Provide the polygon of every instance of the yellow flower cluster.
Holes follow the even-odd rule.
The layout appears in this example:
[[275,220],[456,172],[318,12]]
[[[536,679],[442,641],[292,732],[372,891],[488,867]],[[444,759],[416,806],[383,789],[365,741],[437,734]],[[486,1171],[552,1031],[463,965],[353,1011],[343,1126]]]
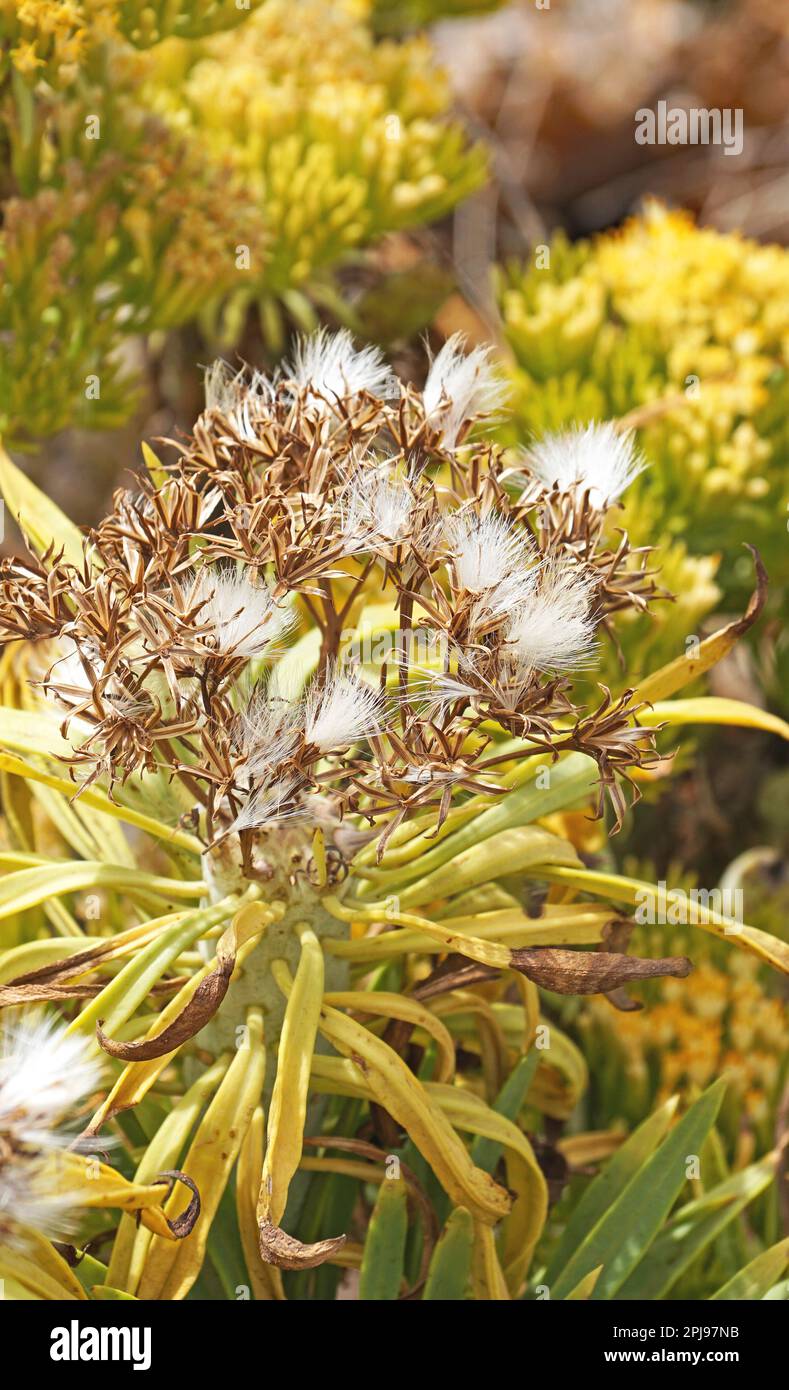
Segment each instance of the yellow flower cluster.
[[383,233],[444,215],[483,175],[483,153],[469,146],[461,125],[447,119],[449,93],[423,40],[374,42],[366,0],[303,0],[297,7],[280,0],[236,5],[235,0],[161,0],[145,5],[127,0],[27,0],[20,6],[0,1],[0,102],[9,136],[0,224],[0,434],[16,444],[71,425],[108,426],[128,415],[135,398],[119,367],[123,338],[196,320],[229,342],[240,331],[250,304],[258,305],[270,330],[283,298],[296,316],[308,314],[314,281]]
[[579,420],[631,416],[651,466],[629,491],[622,520],[635,544],[661,544],[664,563],[673,564],[687,610],[679,622],[668,613],[662,642],[679,643],[714,602],[714,560],[706,559],[701,568],[687,556],[722,557],[718,579],[729,595],[746,583],[750,564],[742,551],[743,538],[758,545],[776,582],[783,563],[783,528],[775,523],[789,502],[787,403],[789,399],[789,252],[697,227],[688,215],[652,204],[622,229],[573,246],[559,236],[550,248],[537,248],[534,266],[510,265],[500,272],[499,300],[507,337],[514,355],[513,377],[517,426],[507,436],[513,444]]
[[0,4],[0,37],[4,62],[12,66],[25,81],[44,79],[55,88],[63,88],[73,83],[92,55],[108,39],[122,39],[142,48],[150,47],[173,35],[194,38],[239,25],[262,0],[182,0],[21,0],[3,0]]
[[158,57],[151,91],[153,104],[189,126],[210,155],[230,158],[263,211],[267,233],[264,285],[270,294],[303,284],[317,271],[387,231],[438,218],[477,184],[483,173],[482,151],[469,151],[461,126],[444,120],[450,94],[427,45],[421,38],[402,44],[373,42],[369,29],[357,19],[358,4],[326,6],[321,0],[305,0],[296,8],[286,0],[271,0],[245,24],[242,43],[235,34],[222,35],[203,46],[201,59],[192,65],[185,45],[166,45]]

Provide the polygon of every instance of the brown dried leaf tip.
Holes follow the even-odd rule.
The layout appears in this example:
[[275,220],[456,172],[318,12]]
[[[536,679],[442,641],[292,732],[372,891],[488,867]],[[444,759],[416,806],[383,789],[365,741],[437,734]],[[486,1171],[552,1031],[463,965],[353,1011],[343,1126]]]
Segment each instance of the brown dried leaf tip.
[[156,1175],[155,1182],[166,1182],[169,1188],[168,1197],[177,1182],[187,1187],[192,1194],[189,1204],[183,1213],[172,1221],[165,1216],[168,1226],[175,1239],[180,1240],[191,1234],[200,1215],[201,1209],[201,1198],[197,1187],[193,1180],[180,1170],[166,1170]]
[[691,972],[691,962],[685,957],[648,959],[607,952],[588,952],[550,948],[537,947],[512,950],[511,965],[539,986],[557,993],[571,995],[608,993],[635,981],[665,976],[684,978]]
[[342,1249],[346,1241],[345,1235],[309,1244],[305,1244],[294,1238],[272,1223],[264,1220],[259,1227],[259,1246],[261,1256],[264,1262],[282,1269],[295,1271],[314,1268],[328,1261]]

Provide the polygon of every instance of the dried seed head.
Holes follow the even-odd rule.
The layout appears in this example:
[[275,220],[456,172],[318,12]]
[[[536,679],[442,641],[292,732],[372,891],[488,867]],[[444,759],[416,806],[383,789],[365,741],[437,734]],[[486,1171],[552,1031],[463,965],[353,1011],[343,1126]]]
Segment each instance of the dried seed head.
[[[57,554],[0,564],[0,633],[65,642],[42,670],[80,738],[68,761],[111,791],[134,775],[160,774],[179,781],[178,797],[207,846],[239,833],[238,859],[253,869],[255,833],[274,821],[309,814],[324,800],[339,819],[398,824],[417,807],[436,806],[439,823],[448,815],[454,789],[497,792],[485,779],[483,750],[497,733],[523,740],[523,755],[575,746],[596,759],[607,788],[648,755],[648,733],[636,730],[629,705],[586,714],[572,702],[570,675],[592,652],[595,629],[621,610],[644,609],[658,593],[644,559],[621,538],[614,553],[603,538],[605,515],[596,504],[616,496],[638,466],[632,445],[607,425],[585,429],[537,447],[547,481],[539,494],[494,446],[474,443],[468,428],[477,415],[499,408],[503,394],[486,348],[463,355],[459,336],[449,340],[433,362],[424,392],[397,387],[377,348],[355,348],[349,335],[323,332],[298,344],[291,366],[271,378],[219,364],[206,374],[207,405],[189,441],[177,443],[163,483],[141,482],[139,493],[117,493],[111,514],[87,538],[80,566]],[[303,697],[301,657],[315,678]],[[359,669],[338,665],[345,650],[356,653]],[[423,678],[436,656],[445,674]],[[556,479],[567,481],[567,493],[545,491]],[[280,647],[291,630],[296,640],[286,658]],[[381,690],[397,685],[391,706]]]
[[366,393],[383,400],[399,395],[399,383],[377,347],[354,348],[350,331],[342,330],[335,334],[321,330],[310,336],[301,338],[297,344],[292,363],[285,367],[284,375],[304,391],[310,403],[320,411],[331,410],[335,403]]
[[423,394],[425,417],[432,427],[442,432],[444,447],[450,450],[455,448],[464,425],[477,417],[493,415],[501,409],[507,394],[506,384],[494,374],[492,349],[480,346],[465,354],[463,334],[456,333],[445,342],[430,367]]
[[566,491],[575,485],[587,494],[591,505],[601,511],[618,501],[624,491],[646,465],[636,446],[633,432],[619,433],[612,422],[596,423],[547,436],[530,448],[524,460],[530,470],[546,487]]

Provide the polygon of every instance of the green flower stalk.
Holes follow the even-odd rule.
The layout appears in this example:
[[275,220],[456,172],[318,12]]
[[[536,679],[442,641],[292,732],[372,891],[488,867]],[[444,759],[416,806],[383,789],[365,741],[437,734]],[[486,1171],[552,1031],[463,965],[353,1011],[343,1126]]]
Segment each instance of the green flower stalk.
[[[304,339],[274,378],[218,363],[208,371],[206,411],[163,462],[146,448],[147,471],[94,530],[81,537],[5,458],[1,468],[8,505],[28,532],[30,554],[0,568],[0,630],[11,643],[2,670],[4,702],[1,762],[8,829],[0,897],[7,946],[0,958],[0,1008],[55,1004],[71,1037],[114,1070],[79,1142],[115,1133],[121,1154],[79,1187],[107,1250],[89,1294],[170,1300],[210,1295],[213,1236],[230,1230],[242,1284],[259,1300],[331,1294],[337,1269],[359,1269],[362,1297],[437,1296],[461,1247],[462,1296],[496,1300],[535,1294],[547,1241],[548,1187],[530,1134],[536,1114],[566,1121],[588,1082],[583,1057],[544,1011],[550,995],[602,995],[624,1008],[630,983],[688,976],[690,959],[629,954],[630,911],[647,890],[660,908],[663,889],[585,865],[560,818],[610,803],[615,828],[656,759],[660,726],[719,718],[789,734],[781,723],[736,702],[672,700],[684,683],[716,662],[757,617],[764,600],[764,569],[745,616],[640,685],[578,703],[575,682],[630,608],[646,609],[660,592],[644,551],[606,543],[609,511],[643,465],[632,441],[601,425],[514,464],[489,439],[505,400],[487,350],[448,340],[430,366],[422,392],[400,383],[375,348],[357,349],[346,332]],[[649,1161],[668,1165],[660,1202],[628,1248],[631,1260],[655,1238],[686,1183],[675,1157],[707,1135],[723,1099],[720,1082],[691,1106]],[[586,1263],[577,1256],[551,1274],[560,1297],[611,1296],[634,1269],[595,1225]],[[697,928],[786,972],[789,956],[780,939],[702,907]],[[51,1280],[76,1294],[41,1232],[32,1231]],[[625,1221],[634,1220],[653,1175],[634,1170]],[[11,1271],[16,1282],[42,1296],[33,1253]],[[114,1238],[95,1213],[115,1203],[125,1212]]]

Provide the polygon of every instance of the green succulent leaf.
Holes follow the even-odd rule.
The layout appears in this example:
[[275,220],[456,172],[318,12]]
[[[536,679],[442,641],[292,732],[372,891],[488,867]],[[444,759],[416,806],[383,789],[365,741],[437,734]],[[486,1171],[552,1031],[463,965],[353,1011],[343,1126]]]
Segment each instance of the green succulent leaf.
[[710,1298],[714,1301],[743,1301],[767,1298],[776,1282],[789,1265],[789,1237],[765,1250],[715,1292]]
[[725,1093],[726,1079],[720,1079],[698,1099],[609,1205],[578,1246],[551,1286],[552,1298],[563,1299],[595,1266],[602,1265],[603,1270],[593,1292],[593,1300],[613,1299],[653,1242],[687,1179],[687,1158],[698,1154],[715,1121]]
[[392,1301],[397,1299],[404,1276],[405,1249],[408,1223],[407,1202],[407,1188],[404,1180],[385,1178],[380,1186],[366,1239],[360,1277],[359,1295],[362,1300],[379,1301]]
[[474,1227],[472,1215],[466,1208],[457,1207],[449,1215],[432,1255],[423,1295],[424,1301],[462,1301],[466,1298],[471,1272],[471,1264],[473,1251]]

